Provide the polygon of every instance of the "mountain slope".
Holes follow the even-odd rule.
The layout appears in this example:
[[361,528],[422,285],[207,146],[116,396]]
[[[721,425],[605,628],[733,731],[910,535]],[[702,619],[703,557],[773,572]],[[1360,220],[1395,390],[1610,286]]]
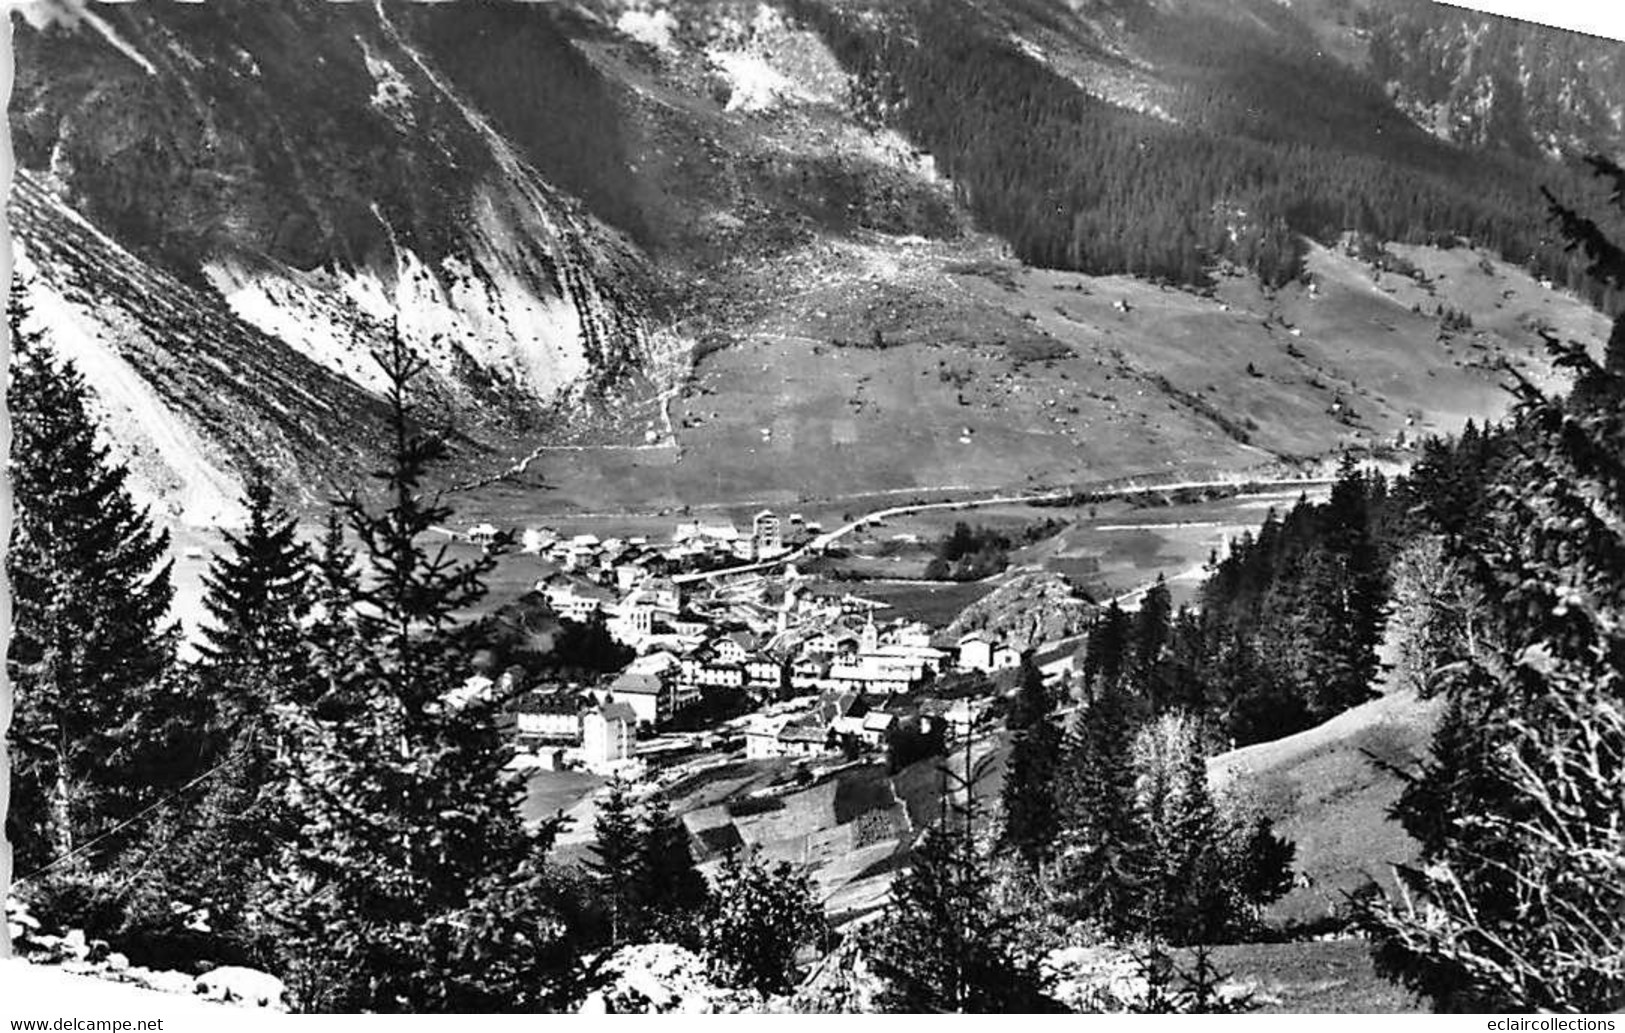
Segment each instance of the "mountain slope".
[[400,317],[403,331],[433,358],[445,392],[516,419],[568,389],[613,382],[640,364],[649,348],[641,258],[627,242],[546,181],[443,78],[385,6],[298,3],[110,7],[88,15],[76,30],[57,26],[19,32],[16,137],[20,165],[46,173],[63,199],[132,252],[186,281],[219,287],[238,312],[364,388],[375,384],[352,348],[333,344],[359,315],[376,326]]
[[240,472],[256,465],[267,471],[292,500],[308,501],[326,494],[332,477],[356,476],[363,468],[365,440],[355,429],[382,415],[377,400],[277,339],[236,318],[217,293],[191,285],[139,259],[67,207],[30,172],[17,174],[10,219],[25,305],[56,351],[77,363],[98,400],[109,439],[135,472],[135,489],[163,515],[196,525],[229,520],[237,516]]
[[[393,322],[433,360],[432,413],[465,438],[454,481],[477,481],[534,455],[561,489],[549,502],[607,508],[957,485],[988,486],[1298,458],[1341,444],[1385,448],[1397,435],[1499,410],[1491,357],[1526,352],[1552,305],[1527,290],[1542,274],[1564,283],[1578,261],[1548,242],[1538,184],[1586,204],[1594,194],[1577,172],[1506,136],[1430,132],[1399,89],[1455,44],[1375,47],[1378,18],[1412,4],[1323,0],[1004,0],[583,0],[567,4],[224,3],[96,7],[72,24],[20,28],[14,131],[28,186],[12,200],[19,225],[35,224],[42,291],[77,283],[79,334],[132,359],[127,371],[164,405],[116,405],[146,413],[153,484],[200,483],[222,496],[257,452],[309,498],[354,472],[379,381],[367,353]],[[1358,306],[1342,288],[1408,248],[1455,248],[1463,237],[1482,247],[1506,308],[1483,333],[1440,332],[1435,310],[1474,284],[1391,281]],[[215,400],[185,337],[163,319],[130,338],[150,301],[137,291],[89,306],[104,264],[208,311],[219,345],[216,373],[241,383]],[[1601,62],[1582,77],[1498,97],[1538,120],[1553,89],[1593,114],[1625,103]],[[1470,64],[1534,84],[1522,44],[1479,48]],[[98,232],[96,247],[49,248],[50,224],[64,218]],[[320,387],[320,401],[278,408],[279,378]],[[1563,131],[1575,146],[1606,140],[1606,118]],[[336,438],[317,414],[330,409],[353,422]],[[184,392],[162,378],[178,367],[197,368]],[[1572,312],[1554,318],[1592,338],[1596,326]],[[1551,53],[1594,54],[1570,39]],[[1322,304],[1311,284],[1345,299]]]
[[1345,896],[1373,883],[1393,888],[1393,865],[1414,863],[1418,845],[1388,813],[1404,785],[1385,765],[1409,771],[1426,755],[1442,701],[1418,699],[1409,689],[1397,689],[1302,733],[1221,754],[1208,760],[1208,769],[1213,785],[1251,797],[1296,846],[1295,870],[1299,878],[1293,891],[1270,908],[1269,921],[1278,926],[1314,926],[1347,912]]
[[1295,0],[1292,7],[1314,27],[1316,38],[1381,84],[1397,105],[1427,131],[1452,142],[1500,149],[1524,155],[1581,156],[1591,153],[1625,154],[1625,50],[1617,40],[1599,39],[1502,18],[1491,18],[1441,4],[1418,4],[1392,0]]

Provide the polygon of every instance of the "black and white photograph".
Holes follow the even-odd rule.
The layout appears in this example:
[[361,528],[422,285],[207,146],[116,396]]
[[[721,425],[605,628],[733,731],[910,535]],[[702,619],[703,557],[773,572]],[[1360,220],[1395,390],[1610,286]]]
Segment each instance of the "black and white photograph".
[[1625,16],[1603,2],[1453,5],[1424,0],[12,0],[5,4],[6,469],[0,701],[0,1013],[12,1030],[196,1033],[324,1015],[815,1015],[1090,1015],[1137,1027],[1159,1016],[1397,1015],[1458,1029],[1611,1033],[1625,1008]]

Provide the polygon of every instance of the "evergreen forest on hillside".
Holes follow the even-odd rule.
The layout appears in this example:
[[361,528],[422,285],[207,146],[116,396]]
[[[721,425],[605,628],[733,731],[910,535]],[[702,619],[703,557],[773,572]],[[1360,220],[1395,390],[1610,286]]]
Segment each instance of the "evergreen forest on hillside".
[[[1546,181],[1566,199],[1593,197],[1587,169],[1501,153],[1472,153],[1434,139],[1403,117],[1372,82],[1317,55],[1311,41],[1287,38],[1261,45],[1255,28],[1200,10],[1161,15],[1146,39],[1152,53],[1188,72],[1166,117],[1136,113],[1092,97],[1073,81],[1010,42],[988,14],[964,0],[924,0],[884,12],[850,13],[810,0],[799,0],[792,9],[820,31],[859,83],[856,105],[876,122],[894,125],[932,156],[981,225],[1007,239],[1023,262],[1096,274],[1129,273],[1192,286],[1203,286],[1221,261],[1252,271],[1269,285],[1284,285],[1302,273],[1301,235],[1327,242],[1348,231],[1391,241],[1452,247],[1465,238],[1578,292],[1611,313],[1620,307],[1619,287],[1588,274],[1585,261],[1554,235],[1530,181]],[[1616,237],[1625,220],[1610,211],[1600,215]]]

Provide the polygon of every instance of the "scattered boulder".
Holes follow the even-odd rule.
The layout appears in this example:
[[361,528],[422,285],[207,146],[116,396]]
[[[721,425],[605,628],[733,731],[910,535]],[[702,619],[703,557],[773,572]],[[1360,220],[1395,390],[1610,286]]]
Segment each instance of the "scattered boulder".
[[74,960],[84,960],[90,955],[90,947],[84,932],[78,929],[72,929],[62,938],[61,945],[62,951]]
[[1055,997],[1074,1011],[1094,1013],[1127,1011],[1133,1003],[1145,997],[1149,986],[1131,954],[1118,948],[1103,946],[1066,947],[1051,953],[1044,961],[1043,968],[1053,978]]
[[209,999],[229,1003],[238,1003],[277,1010],[286,1010],[285,987],[281,979],[259,970],[240,966],[225,966],[211,970],[196,979],[195,992]]
[[578,1008],[581,1014],[671,1014],[736,1013],[761,1011],[764,1002],[752,992],[721,986],[712,980],[704,960],[687,949],[671,944],[657,943],[626,946],[614,953],[603,965],[607,983],[603,988],[587,996]]
[[239,966],[218,967],[200,975],[179,971],[155,970],[132,964],[129,956],[111,950],[106,941],[89,939],[82,929],[71,929],[61,934],[43,932],[41,922],[29,912],[27,905],[14,897],[6,901],[6,917],[14,948],[21,960],[35,965],[177,995],[197,995],[213,1001],[283,1011],[288,1010],[283,981],[266,972]]

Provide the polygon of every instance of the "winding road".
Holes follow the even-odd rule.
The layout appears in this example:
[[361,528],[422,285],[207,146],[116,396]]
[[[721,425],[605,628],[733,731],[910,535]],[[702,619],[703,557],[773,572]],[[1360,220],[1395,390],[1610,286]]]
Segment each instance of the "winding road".
[[[821,553],[841,538],[875,522],[922,512],[942,510],[964,510],[1002,505],[1056,502],[1087,493],[1102,501],[1188,490],[1246,487],[1249,493],[1266,491],[1273,488],[1318,486],[1333,483],[1332,478],[1316,477],[1238,480],[1233,476],[1228,478],[1112,488],[1072,488],[1013,494],[1001,494],[978,499],[954,500],[897,505],[866,513],[777,557],[709,571],[679,575],[672,579],[679,584],[695,583],[741,574],[773,570],[806,555]],[[1131,597],[1144,589],[1137,589],[1123,598]],[[932,489],[918,489],[922,494]]]

